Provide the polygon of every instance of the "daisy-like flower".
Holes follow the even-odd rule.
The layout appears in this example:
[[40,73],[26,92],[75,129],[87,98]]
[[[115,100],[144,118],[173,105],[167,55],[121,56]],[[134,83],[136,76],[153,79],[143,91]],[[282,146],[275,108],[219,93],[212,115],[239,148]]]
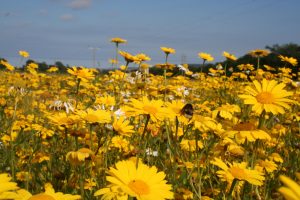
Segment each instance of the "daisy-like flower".
[[249,122],[242,122],[235,125],[232,130],[226,132],[226,135],[229,137],[235,137],[236,140],[238,144],[242,144],[243,143],[247,140],[249,142],[254,142],[259,139],[260,140],[265,140],[270,141],[271,139],[270,135],[264,131],[256,128],[256,127],[253,123]]
[[229,53],[225,51],[224,50],[223,55],[224,57],[229,60],[236,61],[237,59],[234,55]]
[[125,108],[125,112],[132,116],[139,115],[149,115],[151,120],[154,122],[160,121],[162,120],[170,114],[167,109],[163,107],[164,102],[161,100],[150,100],[146,97],[144,96],[141,101],[135,99],[131,99],[130,103],[129,103],[128,107]]
[[76,151],[72,151],[67,153],[66,158],[72,165],[79,165],[85,162],[87,159],[95,157],[94,156],[94,154],[91,150],[87,148],[82,148]]
[[131,136],[132,133],[134,133],[133,127],[134,128],[132,125],[129,125],[130,122],[123,117],[125,116],[121,116],[118,120],[116,116],[114,116],[114,120],[113,127],[114,131],[118,132],[120,135]]
[[111,42],[118,44],[122,43],[126,43],[127,41],[127,40],[117,37],[115,38],[113,38],[112,37]]
[[240,107],[237,105],[233,105],[226,103],[227,104],[223,105],[222,106],[217,108],[213,111],[212,112],[212,117],[215,119],[219,113],[219,116],[225,119],[227,119],[231,120],[233,118],[233,114],[236,113],[240,113],[241,111]]
[[[290,200],[299,200],[300,198],[300,185],[296,183],[296,182],[289,178],[283,175],[282,175],[278,178],[280,178],[281,182],[283,182],[285,186],[280,187],[278,190],[284,197],[285,199]],[[300,175],[298,172],[296,175],[299,180],[300,180]]]
[[7,69],[7,70],[12,71],[14,71],[15,67],[8,62],[3,60],[0,60],[0,64],[5,66]]
[[247,169],[247,165],[246,162],[239,163],[233,162],[232,164],[230,163],[227,164],[220,159],[219,158],[215,158],[211,163],[217,166],[223,170],[221,170],[217,171],[217,176],[221,178],[221,181],[226,181],[230,186],[234,179],[236,179],[240,181],[246,181],[253,185],[257,185],[259,186],[263,185],[263,180],[264,182],[265,178],[263,175],[263,173],[255,170]]
[[19,53],[19,55],[25,58],[29,57],[30,56],[28,52],[23,50],[20,50]]
[[49,73],[54,72],[55,72],[59,70],[58,67],[54,66],[50,67],[48,70],[47,68],[47,72],[51,72]]
[[73,68],[71,68],[66,71],[70,74],[73,75],[77,78],[85,82],[88,82],[86,81],[91,80],[95,78],[95,76],[92,70],[84,67],[82,66],[78,67],[74,66],[71,67]]
[[287,98],[287,97],[292,96],[292,92],[289,92],[283,89],[286,85],[283,83],[279,83],[278,85],[278,82],[274,80],[269,80],[263,79],[262,83],[259,83],[257,80],[253,81],[254,87],[247,86],[245,90],[248,94],[239,95],[239,97],[243,99],[245,104],[253,105],[252,107],[252,111],[253,111],[257,114],[261,114],[263,111],[270,112],[276,115],[277,114],[282,114],[285,112],[284,108],[289,109],[290,109],[290,107],[289,103],[293,103],[293,100]]
[[197,55],[205,61],[213,61],[214,59],[214,57],[210,56],[212,55],[207,53],[201,52]]
[[124,57],[125,61],[127,62],[126,66],[129,64],[127,63],[136,62],[134,61],[139,61],[139,59],[135,56],[134,56],[131,54],[127,52],[123,51],[119,51],[119,54]]
[[297,59],[292,57],[288,57],[280,55],[279,54],[279,59],[280,57],[281,61],[289,63],[294,66],[296,66],[298,63]]
[[238,68],[242,71],[244,71],[248,70],[253,71],[255,69],[253,65],[251,64],[241,64],[236,67]]
[[5,173],[6,174],[0,174],[0,196],[5,192],[12,191],[18,189],[17,183],[13,182],[11,182],[11,178],[12,179],[9,175]]
[[[108,172],[109,176],[106,177],[106,180],[111,183],[108,188],[114,187],[114,189],[118,189],[121,191],[118,191],[119,194],[123,192],[132,197],[134,197],[138,200],[146,200],[153,199],[160,200],[169,199],[173,199],[174,195],[172,191],[172,186],[168,184],[166,180],[164,180],[166,176],[164,172],[159,172],[155,166],[150,167],[140,162],[136,168],[136,163],[130,160],[125,161],[120,161],[116,163],[115,168],[111,167]],[[97,191],[94,195],[97,196],[102,194],[105,195],[104,191],[105,192],[111,193],[112,190],[102,189]]]
[[109,112],[105,110],[99,110],[87,109],[86,112],[78,112],[78,115],[85,120],[86,120],[86,122],[91,124],[98,123],[107,123],[111,122],[111,116],[110,112]]
[[175,49],[167,47],[160,47],[162,51],[166,53],[167,54],[174,54],[176,52]]
[[267,50],[261,49],[255,49],[257,50],[252,50],[247,53],[253,57],[257,58],[258,57],[264,57],[270,54],[271,53]]

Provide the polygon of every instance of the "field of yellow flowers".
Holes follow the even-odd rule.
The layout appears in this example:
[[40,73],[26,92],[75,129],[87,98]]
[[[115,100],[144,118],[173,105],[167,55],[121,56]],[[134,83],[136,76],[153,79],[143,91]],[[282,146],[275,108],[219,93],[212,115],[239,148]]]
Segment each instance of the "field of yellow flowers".
[[[155,66],[163,69],[163,75],[148,74],[150,57],[144,54],[132,55],[127,52],[118,50],[119,44],[126,41],[116,37],[112,41],[116,44],[116,53],[115,66],[121,58],[126,64],[106,74],[101,74],[96,69],[74,66],[68,69],[68,74],[58,74],[56,67],[49,68],[47,73],[39,72],[37,64],[31,63],[26,66],[25,72],[18,72],[8,61],[2,60],[1,64],[7,68],[0,72],[0,199],[35,200],[103,199],[107,200],[122,199],[152,200],[179,199],[300,199],[300,186],[297,182],[300,178],[300,85],[289,70],[281,70],[281,73],[272,73],[272,66],[260,66],[259,59],[269,53],[265,50],[254,50],[249,53],[257,58],[257,67],[246,63],[239,66],[239,71],[227,76],[228,66],[211,68],[209,74],[191,72],[186,65],[181,66],[182,75],[171,76],[172,70],[176,66],[168,62],[168,57],[175,53],[174,48],[160,47],[166,59]],[[283,65],[295,65],[296,59],[280,55]],[[203,65],[214,59],[210,54],[201,52],[198,57],[203,60]],[[127,68],[134,63],[138,66],[138,71],[129,73]],[[235,55],[224,52],[224,58],[235,61]],[[30,55],[25,51],[19,51],[20,55],[25,58]]]

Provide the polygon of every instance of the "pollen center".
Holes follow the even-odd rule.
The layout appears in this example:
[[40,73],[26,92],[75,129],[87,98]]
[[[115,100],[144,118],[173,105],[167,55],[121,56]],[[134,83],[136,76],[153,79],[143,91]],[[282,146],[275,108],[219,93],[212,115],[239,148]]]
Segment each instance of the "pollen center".
[[245,170],[237,167],[232,167],[230,170],[231,173],[233,177],[234,177],[240,180],[245,180],[245,176],[246,176]]
[[259,93],[256,97],[256,98],[259,103],[266,104],[270,104],[274,102],[274,97],[272,93],[268,92],[263,92]]
[[140,180],[133,180],[128,183],[128,187],[137,194],[140,195],[144,195],[149,194],[150,190],[149,187],[144,181]]
[[145,105],[143,108],[143,110],[147,112],[148,113],[153,115],[153,114],[157,113],[157,108],[153,107],[154,106]]

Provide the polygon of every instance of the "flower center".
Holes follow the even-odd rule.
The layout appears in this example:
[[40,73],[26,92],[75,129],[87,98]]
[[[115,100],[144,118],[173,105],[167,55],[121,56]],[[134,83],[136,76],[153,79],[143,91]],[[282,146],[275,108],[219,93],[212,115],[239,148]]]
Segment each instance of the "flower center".
[[145,105],[143,108],[143,110],[150,114],[155,115],[153,114],[157,113],[157,108],[153,107],[154,106]]
[[256,97],[256,98],[259,103],[266,104],[270,104],[274,102],[274,97],[272,93],[268,92],[263,92],[259,93]]
[[238,124],[236,124],[233,128],[234,130],[239,131],[248,131],[255,130],[256,128],[256,127],[253,123],[249,122],[242,122]]
[[128,187],[137,194],[140,195],[144,195],[149,194],[150,190],[149,187],[144,181],[140,180],[133,180],[128,183]]
[[35,195],[29,198],[28,200],[55,200],[52,196],[45,194],[38,194],[36,195]]
[[231,167],[233,168],[229,168],[231,169],[229,170],[233,177],[234,177],[240,180],[245,180],[246,176],[245,170],[237,167]]

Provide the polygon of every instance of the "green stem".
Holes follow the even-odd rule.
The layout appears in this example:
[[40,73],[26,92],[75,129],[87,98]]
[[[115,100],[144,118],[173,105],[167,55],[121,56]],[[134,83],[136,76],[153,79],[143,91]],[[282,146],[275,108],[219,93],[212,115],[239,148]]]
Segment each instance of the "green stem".
[[227,197],[228,200],[232,200],[232,195],[234,194],[232,194],[236,184],[238,183],[238,179],[235,178],[232,183],[228,194]]

